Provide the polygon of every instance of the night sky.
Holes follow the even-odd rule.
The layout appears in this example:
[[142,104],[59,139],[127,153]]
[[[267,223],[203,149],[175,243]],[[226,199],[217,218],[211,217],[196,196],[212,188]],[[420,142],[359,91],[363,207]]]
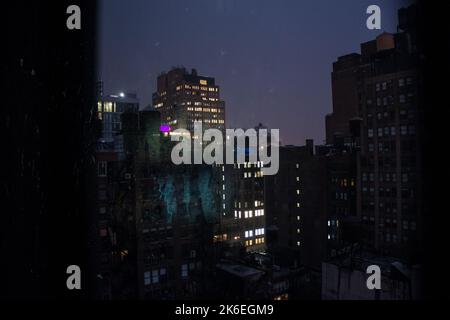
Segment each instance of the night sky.
[[[189,70],[195,67],[199,74],[214,77],[221,88],[221,97],[226,103],[227,128],[247,128],[262,123],[270,128],[279,128],[283,144],[303,145],[306,138],[313,138],[316,143],[322,143],[325,136],[324,116],[332,111],[331,92],[331,76],[332,64],[338,56],[357,51],[361,42],[371,40],[383,31],[395,32],[397,24],[397,9],[407,5],[412,1],[404,0],[293,0],[289,1],[271,0],[134,0],[101,0],[99,32],[99,78],[103,80],[105,95],[121,92],[137,92],[143,107],[151,103],[151,95],[155,91],[157,75],[176,66],[184,66]],[[380,5],[382,12],[382,31],[369,31],[366,27],[366,8],[372,4]]]

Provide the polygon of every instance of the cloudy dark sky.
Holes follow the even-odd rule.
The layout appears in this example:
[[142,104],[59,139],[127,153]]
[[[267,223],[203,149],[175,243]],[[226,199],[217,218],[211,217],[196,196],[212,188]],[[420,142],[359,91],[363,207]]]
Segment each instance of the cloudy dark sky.
[[374,38],[381,31],[371,31],[366,28],[366,8],[372,4],[380,5],[382,12],[382,31],[395,32],[397,23],[397,9],[410,4],[408,0],[195,0],[102,0],[100,8],[99,41],[99,77],[104,81],[105,93],[137,92],[143,107],[151,102],[151,95],[155,91],[157,74],[176,66],[183,66],[189,69],[196,68],[200,74],[214,77],[221,88],[221,98],[226,101],[227,127],[247,128],[260,122],[271,128],[279,128],[283,144],[303,144],[306,138],[312,138],[320,144],[325,138],[324,116],[332,111],[330,75],[333,61],[339,56],[359,50],[359,44]]

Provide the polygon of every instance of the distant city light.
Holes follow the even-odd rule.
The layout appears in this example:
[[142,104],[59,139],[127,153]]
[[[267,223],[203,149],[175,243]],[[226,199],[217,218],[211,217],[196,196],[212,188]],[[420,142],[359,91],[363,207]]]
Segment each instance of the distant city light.
[[119,95],[121,98],[125,97],[125,95],[122,91]]

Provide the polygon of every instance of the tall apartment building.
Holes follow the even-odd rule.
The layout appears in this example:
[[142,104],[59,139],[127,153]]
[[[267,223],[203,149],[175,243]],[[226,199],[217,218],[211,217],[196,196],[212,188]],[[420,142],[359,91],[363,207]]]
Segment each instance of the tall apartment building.
[[121,114],[125,112],[137,112],[139,108],[139,102],[135,94],[103,95],[103,82],[97,82],[97,98],[96,115],[98,127],[95,152],[96,170],[95,185],[96,191],[93,201],[95,208],[89,216],[91,228],[89,232],[92,246],[91,245],[92,293],[96,299],[108,299],[122,297],[126,294],[129,298],[129,293],[122,292],[118,293],[116,281],[118,277],[114,275],[113,270],[116,264],[117,258],[121,254],[116,251],[117,244],[114,214],[117,193],[115,188],[117,183],[119,162],[123,154],[121,138],[122,123]]
[[313,271],[320,272],[322,262],[343,252],[345,248],[360,240],[354,235],[358,232],[359,224],[355,226],[356,212],[356,159],[357,149],[350,145],[344,145],[342,140],[339,144],[314,146],[313,141],[308,139],[305,146],[287,146],[280,148],[280,170],[277,176],[269,176],[265,178],[266,182],[267,232],[269,252],[276,256],[279,264],[298,264],[304,266]]
[[[261,124],[253,128],[256,136],[248,135],[245,149],[235,148],[234,153],[237,161],[238,154],[244,153],[245,159],[243,163],[228,164],[222,166],[222,172],[218,172],[221,187],[219,187],[222,204],[220,219],[220,229],[216,240],[224,242],[226,246],[237,248],[245,248],[245,252],[261,252],[266,250],[266,230],[265,207],[264,192],[265,188],[263,171],[262,171],[264,164],[258,156],[258,147],[248,144],[251,139],[258,141],[258,133],[260,129],[266,129]],[[250,154],[256,154],[255,160],[251,158]]]
[[96,180],[95,209],[90,216],[90,222],[91,226],[90,235],[92,245],[91,256],[92,280],[91,278],[93,296],[97,299],[107,299],[129,297],[135,297],[136,290],[118,283],[118,279],[123,278],[129,281],[129,277],[123,274],[119,276],[115,271],[119,261],[123,261],[125,255],[117,249],[123,242],[118,242],[115,211],[117,207],[117,189],[120,179],[120,161],[124,158],[122,132],[122,124],[121,115],[126,112],[137,112],[139,108],[139,101],[135,94],[123,93],[115,95],[103,95],[103,83],[99,81],[96,88],[97,92],[97,98],[96,115],[98,127],[97,136],[97,142],[95,150],[95,157],[97,169]]
[[[362,94],[362,106],[363,128],[360,169],[361,193],[361,201],[358,205],[362,219],[371,234],[367,239],[369,244],[384,253],[397,255],[408,254],[408,251],[418,244],[417,232],[421,207],[420,186],[420,163],[418,121],[419,106],[418,101],[420,77],[413,64],[408,65],[409,52],[403,47],[406,35],[401,33],[396,35],[384,35],[376,41],[377,51],[371,57],[373,73],[364,79],[364,90]],[[383,39],[393,43],[392,47],[386,49],[380,48],[380,43]]]
[[[124,205],[116,206],[117,228],[121,231],[122,243],[129,246],[119,249],[133,262],[132,267],[138,298],[143,299],[180,299],[201,297],[208,279],[205,275],[211,267],[212,256],[210,249],[213,242],[213,226],[218,222],[219,204],[214,176],[215,167],[203,165],[183,165],[177,166],[171,163],[170,156],[171,148],[174,144],[169,138],[160,132],[160,114],[156,111],[127,112],[122,115],[123,127],[123,138],[126,157],[121,166],[121,176],[117,196]],[[125,271],[128,265],[124,264]]]
[[123,113],[128,111],[135,112],[139,111],[139,101],[135,93],[120,93],[117,95],[113,95],[103,96],[103,86],[100,81],[97,85],[98,94],[97,111],[97,116],[101,123],[101,138],[102,142],[110,143],[114,142],[114,138],[119,134],[122,129],[122,126],[120,116]]
[[184,68],[174,68],[168,72],[160,75],[157,80],[157,90],[153,95],[153,107],[161,113],[162,123],[170,126],[173,130],[180,128],[186,129],[193,133],[195,121],[202,122],[203,129],[214,128],[225,130],[225,103],[220,98],[220,88],[215,82],[215,78],[198,75],[194,68],[190,73]]
[[[420,75],[417,69],[418,57],[415,39],[415,33],[407,27],[412,24],[401,23],[397,34],[383,33],[374,40],[361,44],[361,53],[355,53],[341,57],[333,64],[333,114],[327,117],[327,143],[334,143],[336,137],[343,137],[345,144],[351,141],[349,121],[356,118],[361,120],[360,152],[357,162],[357,211],[363,225],[363,244],[383,254],[410,257],[417,248],[420,219],[421,198],[420,181],[420,152],[418,123],[420,84]],[[414,17],[415,6],[398,11],[400,19],[409,11],[408,18]]]
[[301,219],[301,208],[308,199],[305,199],[304,188],[308,188],[300,174],[301,170],[300,168],[305,160],[313,156],[313,140],[307,140],[307,146],[283,146],[279,148],[280,165],[278,174],[270,176],[265,176],[264,180],[265,184],[265,197],[267,233],[267,241],[268,251],[272,254],[277,257],[276,264],[300,265],[300,254],[301,248],[304,243],[303,238],[305,232],[303,222]]
[[242,164],[237,164],[229,166],[223,166],[224,170],[221,178],[225,178],[223,198],[226,210],[224,215],[221,216],[219,240],[224,241],[227,245],[244,248],[246,252],[265,251],[265,230],[266,226],[265,219],[264,194],[264,184],[262,172],[262,164],[260,160],[256,162],[246,162]]

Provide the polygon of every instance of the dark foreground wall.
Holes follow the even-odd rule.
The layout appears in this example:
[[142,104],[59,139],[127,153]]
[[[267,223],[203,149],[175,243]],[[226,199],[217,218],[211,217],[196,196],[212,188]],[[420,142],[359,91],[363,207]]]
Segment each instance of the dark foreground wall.
[[[2,53],[7,55],[2,57],[2,98],[0,111],[1,143],[1,156],[0,213],[0,297],[8,299],[53,299],[78,298],[87,293],[86,283],[82,283],[85,290],[77,292],[66,290],[66,267],[72,264],[80,265],[82,271],[87,272],[86,246],[87,198],[89,183],[86,179],[90,169],[90,109],[94,104],[94,69],[95,1],[13,1],[2,7]],[[82,12],[82,29],[73,31],[66,29],[66,8],[72,4],[80,5]]]

